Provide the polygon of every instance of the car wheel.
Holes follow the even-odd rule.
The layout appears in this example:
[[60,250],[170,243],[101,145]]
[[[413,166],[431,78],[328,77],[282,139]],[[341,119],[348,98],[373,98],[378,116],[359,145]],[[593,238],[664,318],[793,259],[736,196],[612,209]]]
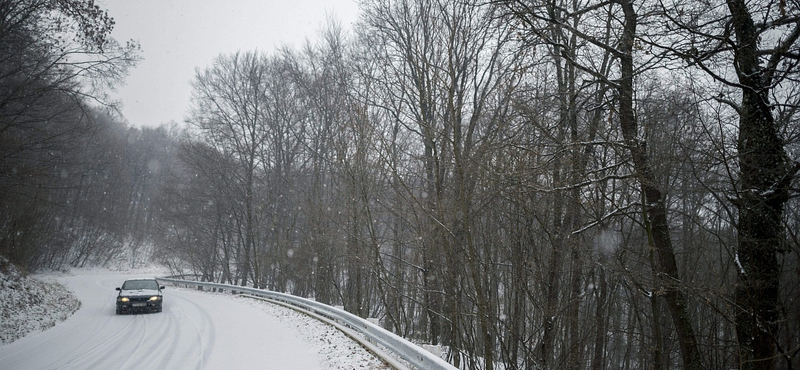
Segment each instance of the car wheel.
[[116,314],[118,314],[118,315],[123,313],[123,312],[119,307],[117,308],[116,309]]

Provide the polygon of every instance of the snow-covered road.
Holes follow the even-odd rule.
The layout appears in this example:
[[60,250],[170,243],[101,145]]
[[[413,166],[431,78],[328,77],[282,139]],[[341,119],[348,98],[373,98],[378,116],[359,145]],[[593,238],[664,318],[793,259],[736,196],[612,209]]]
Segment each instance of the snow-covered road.
[[33,333],[13,343],[0,346],[0,367],[7,370],[27,370],[27,369],[330,369],[339,367],[371,369],[384,367],[360,347],[339,338],[338,333],[328,333],[324,326],[311,329],[323,338],[323,342],[331,343],[331,335],[338,335],[333,341],[339,347],[336,352],[346,349],[354,353],[343,363],[335,363],[318,344],[310,343],[308,333],[302,332],[317,323],[297,322],[305,319],[290,310],[230,295],[204,293],[187,289],[174,289],[168,285],[164,292],[164,308],[162,314],[115,315],[115,288],[128,278],[140,275],[76,275],[59,278],[82,302],[82,307],[71,318],[44,332]]

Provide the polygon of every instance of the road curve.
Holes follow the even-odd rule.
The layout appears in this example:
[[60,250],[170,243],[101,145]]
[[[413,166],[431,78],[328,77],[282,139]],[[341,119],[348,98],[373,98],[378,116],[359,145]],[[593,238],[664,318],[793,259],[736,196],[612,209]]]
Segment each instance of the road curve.
[[161,313],[127,315],[115,315],[115,289],[127,278],[145,276],[135,275],[78,275],[61,278],[60,282],[68,287],[82,303],[82,307],[69,319],[44,332],[33,333],[11,344],[0,346],[0,367],[7,370],[52,369],[253,369],[323,369],[318,354],[307,346],[291,326],[238,299],[188,290],[164,289],[164,307]]

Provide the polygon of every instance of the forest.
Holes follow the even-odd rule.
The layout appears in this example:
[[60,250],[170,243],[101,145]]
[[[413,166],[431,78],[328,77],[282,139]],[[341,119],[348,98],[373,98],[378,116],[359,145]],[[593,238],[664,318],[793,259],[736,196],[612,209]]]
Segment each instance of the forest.
[[197,70],[185,122],[138,127],[129,124],[103,92],[121,82],[140,57],[138,43],[113,40],[114,17],[89,0],[0,0],[0,254],[28,271],[147,261],[159,262],[177,276],[281,291],[345,308],[415,342],[444,345],[448,361],[461,369],[795,369],[800,367],[800,85],[800,1],[791,0],[360,0],[360,20],[347,29],[334,19],[301,47],[220,54],[212,64]]

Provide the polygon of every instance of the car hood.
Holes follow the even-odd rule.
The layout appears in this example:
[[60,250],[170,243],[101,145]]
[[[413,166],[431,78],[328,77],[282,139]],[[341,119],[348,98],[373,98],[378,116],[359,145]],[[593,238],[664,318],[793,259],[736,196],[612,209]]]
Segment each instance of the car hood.
[[158,290],[150,289],[137,289],[135,290],[121,290],[119,294],[121,296],[151,296],[160,295],[160,292]]

